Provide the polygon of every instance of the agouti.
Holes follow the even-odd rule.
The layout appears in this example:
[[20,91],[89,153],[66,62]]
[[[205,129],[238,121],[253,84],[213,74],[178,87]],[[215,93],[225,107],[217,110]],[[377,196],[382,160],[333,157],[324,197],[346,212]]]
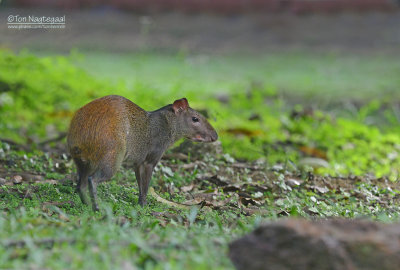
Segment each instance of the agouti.
[[153,170],[167,148],[180,138],[184,137],[197,142],[213,142],[217,140],[218,136],[215,130],[201,114],[189,107],[188,101],[184,98],[177,100],[173,103],[154,111],[147,112],[126,98],[115,95],[110,95],[92,101],[78,110],[71,121],[67,139],[68,149],[76,165],[78,174],[77,191],[83,203],[88,204],[86,192],[88,186],[92,202],[93,210],[98,211],[96,187],[98,183],[108,180],[114,176],[124,160],[128,160],[134,169],[139,188],[139,204],[143,206],[146,202],[146,198]]

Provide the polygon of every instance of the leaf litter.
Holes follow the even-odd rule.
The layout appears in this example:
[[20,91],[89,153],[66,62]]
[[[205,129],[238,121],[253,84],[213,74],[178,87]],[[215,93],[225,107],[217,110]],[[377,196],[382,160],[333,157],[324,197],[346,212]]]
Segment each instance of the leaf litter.
[[[231,211],[242,215],[293,216],[320,216],[339,215],[330,210],[332,205],[339,203],[345,205],[350,202],[373,207],[380,205],[392,213],[397,211],[400,199],[400,184],[385,178],[376,178],[370,175],[360,176],[336,177],[317,175],[286,164],[275,164],[271,166],[262,160],[251,162],[238,161],[227,154],[222,154],[219,144],[206,146],[209,153],[201,149],[202,145],[187,142],[169,152],[162,160],[155,172],[153,179],[153,186],[149,193],[157,202],[168,206],[172,212],[159,213],[155,212],[151,214],[160,220],[160,224],[164,226],[172,220],[190,222],[186,216],[180,216],[179,211],[184,210],[190,211],[194,207],[200,211]],[[0,161],[0,186],[9,186],[0,190],[0,194],[9,193],[17,194],[20,198],[29,199],[39,191],[37,184],[74,186],[74,171],[71,162],[65,153],[41,153],[29,154],[29,158],[16,155],[11,150]],[[122,177],[117,177],[117,183],[136,190],[136,184],[128,165],[121,170]],[[77,204],[71,200],[64,203],[49,201],[42,201],[43,207],[73,207]],[[321,210],[321,206],[325,205],[327,209]],[[22,184],[25,189],[18,188]]]

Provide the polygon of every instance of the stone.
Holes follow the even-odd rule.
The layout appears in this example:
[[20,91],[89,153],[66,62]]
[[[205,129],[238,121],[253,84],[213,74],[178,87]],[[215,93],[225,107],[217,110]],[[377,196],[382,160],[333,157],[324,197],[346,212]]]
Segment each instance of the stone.
[[229,247],[229,255],[237,269],[242,270],[336,270],[398,270],[400,265],[400,224],[386,224],[364,220],[334,219],[309,221],[300,219],[286,219],[280,221],[264,224],[251,233],[231,243]]
[[23,179],[22,176],[18,175],[14,175],[12,178],[12,182],[15,184],[21,184]]

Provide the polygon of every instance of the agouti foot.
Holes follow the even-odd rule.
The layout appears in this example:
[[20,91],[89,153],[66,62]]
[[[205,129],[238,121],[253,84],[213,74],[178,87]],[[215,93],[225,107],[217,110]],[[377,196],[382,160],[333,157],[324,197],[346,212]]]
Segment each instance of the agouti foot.
[[84,193],[79,190],[77,191],[78,193],[82,203],[86,205],[88,205],[88,203],[89,203],[87,198],[86,197]]

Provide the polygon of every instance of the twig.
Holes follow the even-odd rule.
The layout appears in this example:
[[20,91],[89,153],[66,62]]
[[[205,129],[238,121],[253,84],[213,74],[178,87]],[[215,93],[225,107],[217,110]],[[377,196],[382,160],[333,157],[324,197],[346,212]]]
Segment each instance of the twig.
[[152,195],[157,201],[168,205],[172,207],[183,209],[190,209],[190,207],[189,205],[185,205],[172,202],[165,199],[161,197],[157,194],[155,193],[154,188],[151,187],[149,190],[150,195]]
[[255,165],[251,165],[244,163],[234,163],[230,165],[232,166],[232,167],[245,169],[248,168],[246,169],[256,170],[260,170],[264,169],[263,167]]
[[57,137],[45,140],[39,143],[38,142],[38,146],[42,146],[50,143],[59,141],[65,138],[67,134],[66,132],[61,132]]
[[171,164],[167,166],[174,168],[189,169],[195,168],[195,167],[200,165],[201,163],[197,161],[193,162],[184,164]]
[[[50,238],[46,238],[44,239],[36,240],[32,240],[32,243],[37,246],[45,245],[46,246],[51,247],[55,245],[53,244],[60,243],[67,243],[72,244],[76,243],[77,240],[75,239],[70,239],[62,238],[58,239]],[[24,247],[27,245],[28,241],[26,240],[9,240],[11,241],[6,241],[1,244],[5,247]]]
[[24,150],[25,151],[29,151],[30,149],[30,147],[26,145],[18,143],[15,141],[11,139],[4,138],[0,138],[0,142],[1,141],[10,145],[18,149]]
[[163,157],[163,159],[168,160],[180,160],[185,161],[189,158],[188,155],[181,153],[168,153],[170,154],[165,154]]

